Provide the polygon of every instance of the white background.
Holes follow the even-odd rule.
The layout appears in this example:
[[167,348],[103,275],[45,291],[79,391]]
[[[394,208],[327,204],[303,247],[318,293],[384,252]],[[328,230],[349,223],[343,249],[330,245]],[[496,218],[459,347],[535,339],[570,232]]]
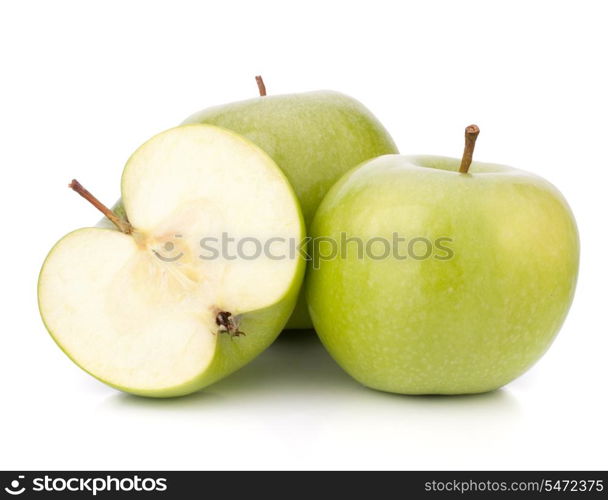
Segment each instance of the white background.
[[[606,9],[602,2],[494,2],[310,1],[304,2],[58,1],[3,2],[0,11],[0,122],[2,306],[0,337],[0,468],[256,469],[445,468],[453,469],[608,468],[606,383],[608,379],[607,278],[608,101]],[[408,397],[384,394],[360,387],[333,363],[313,335],[286,336],[248,367],[197,395],[175,400],[146,400],[118,393],[80,371],[54,344],[39,319],[36,303],[37,272],[50,246],[66,232],[97,222],[98,214],[65,186],[75,176],[109,204],[118,197],[120,171],[130,153],[151,135],[175,125],[201,107],[256,96],[254,74],[263,73],[270,94],[329,88],[349,94],[364,102],[390,130],[402,152],[461,155],[463,127],[473,121],[482,127],[475,158],[508,164],[543,175],[562,190],[576,214],[581,235],[582,257],[577,296],[565,325],[549,352],[531,371],[502,390],[475,397]]]

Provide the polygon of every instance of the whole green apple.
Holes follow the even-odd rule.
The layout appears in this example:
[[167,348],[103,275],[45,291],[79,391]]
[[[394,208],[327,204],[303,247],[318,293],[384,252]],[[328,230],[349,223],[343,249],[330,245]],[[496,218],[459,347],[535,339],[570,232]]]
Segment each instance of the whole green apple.
[[467,144],[462,161],[445,157],[388,155],[366,162],[343,177],[332,187],[316,212],[311,233],[315,240],[315,264],[308,273],[306,288],[311,317],[320,338],[336,361],[353,377],[366,386],[385,391],[408,394],[451,394],[478,393],[497,389],[522,374],[546,352],[564,321],[573,297],[578,269],[579,247],[576,223],[564,198],[550,183],[530,173],[499,165],[470,161],[478,128],[467,127]]
[[[256,77],[260,92],[260,97],[210,108],[192,115],[183,123],[207,123],[232,130],[246,137],[266,152],[283,171],[293,187],[300,202],[305,222],[308,227],[320,202],[328,190],[344,173],[362,162],[381,155],[398,152],[392,139],[386,130],[367,108],[354,99],[338,92],[324,91],[284,95],[266,96],[266,90],[261,77]],[[312,326],[302,294],[286,328],[308,328]]]

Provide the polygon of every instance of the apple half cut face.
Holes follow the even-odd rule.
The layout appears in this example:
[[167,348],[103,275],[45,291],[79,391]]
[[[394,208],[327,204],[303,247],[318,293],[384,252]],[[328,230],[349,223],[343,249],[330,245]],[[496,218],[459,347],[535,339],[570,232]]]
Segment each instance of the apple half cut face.
[[254,358],[276,338],[291,313],[303,277],[304,260],[292,251],[294,241],[299,243],[304,236],[302,217],[295,195],[280,169],[260,148],[234,133],[210,125],[189,125],[167,130],[148,141],[131,156],[123,172],[121,192],[126,216],[133,229],[130,235],[115,229],[97,227],[75,230],[58,242],[47,257],[39,278],[39,306],[45,325],[58,345],[83,369],[111,386],[136,394],[161,397],[186,394],[218,380]]

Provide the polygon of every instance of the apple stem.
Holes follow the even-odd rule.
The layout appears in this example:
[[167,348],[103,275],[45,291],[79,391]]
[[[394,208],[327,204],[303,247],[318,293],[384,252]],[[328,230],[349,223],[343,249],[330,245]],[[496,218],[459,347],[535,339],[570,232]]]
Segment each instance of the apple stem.
[[255,78],[258,87],[259,93],[260,96],[263,97],[267,95],[265,85],[261,75],[256,75]]
[[465,147],[462,158],[459,170],[460,173],[467,173],[472,162],[472,158],[475,146],[475,143],[480,131],[479,127],[473,124],[466,127],[465,132]]
[[96,208],[101,212],[122,232],[126,234],[130,234],[134,231],[132,225],[127,221],[117,215],[110,209],[103,204],[75,179],[74,178],[68,186],[70,188],[92,204]]

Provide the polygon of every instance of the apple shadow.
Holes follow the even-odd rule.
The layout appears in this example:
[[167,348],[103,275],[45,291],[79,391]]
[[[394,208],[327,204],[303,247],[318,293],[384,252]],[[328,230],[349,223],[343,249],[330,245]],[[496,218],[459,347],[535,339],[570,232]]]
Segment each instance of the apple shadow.
[[124,406],[147,407],[188,407],[210,404],[214,401],[238,398],[253,398],[258,400],[265,395],[279,394],[283,391],[296,392],[302,395],[308,392],[333,391],[339,388],[355,388],[359,385],[342,371],[325,350],[313,330],[285,330],[269,348],[251,363],[224,379],[196,393],[182,397],[159,399],[141,397],[125,393],[115,394],[109,398],[113,404]]
[[225,379],[195,394],[176,398],[164,399],[145,398],[122,393],[115,394],[106,399],[103,406],[146,409],[157,411],[183,410],[197,412],[201,410],[239,408],[267,406],[274,407],[279,400],[286,400],[286,405],[327,407],[327,414],[351,412],[364,419],[367,413],[376,414],[385,412],[433,421],[449,418],[464,418],[473,412],[477,418],[513,418],[519,414],[519,405],[512,393],[504,389],[481,394],[452,396],[427,395],[423,396],[410,396],[377,391],[364,387],[350,377],[334,362],[312,330],[293,330],[283,332],[273,345],[251,363]]

